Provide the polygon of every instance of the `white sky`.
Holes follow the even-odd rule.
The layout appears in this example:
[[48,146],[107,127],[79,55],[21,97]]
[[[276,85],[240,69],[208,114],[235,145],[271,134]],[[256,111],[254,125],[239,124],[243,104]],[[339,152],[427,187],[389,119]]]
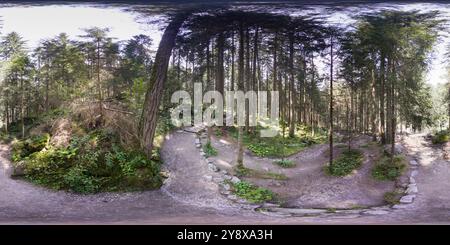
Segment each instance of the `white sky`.
[[80,5],[75,6],[63,5],[52,5],[50,6],[41,6],[25,7],[21,6],[7,7],[0,7],[0,17],[3,26],[0,30],[2,35],[15,31],[19,33],[27,42],[27,46],[30,48],[36,47],[41,39],[52,38],[64,31],[73,39],[77,39],[84,33],[82,29],[93,27],[110,28],[110,36],[118,39],[116,40],[126,40],[135,35],[142,34],[148,35],[154,39],[154,44],[159,42],[161,33],[155,25],[141,24],[137,22],[138,14],[131,12],[126,12],[121,8],[99,8]]
[[[3,26],[0,30],[2,35],[14,31],[18,32],[27,42],[28,47],[32,48],[37,46],[41,39],[52,38],[62,32],[66,33],[73,39],[77,39],[79,35],[83,34],[82,28],[97,27],[108,27],[111,29],[110,36],[117,38],[117,40],[126,40],[137,34],[145,34],[150,36],[154,40],[153,45],[156,48],[162,33],[155,24],[147,24],[138,23],[138,14],[131,12],[125,12],[123,8],[117,7],[101,8],[83,5],[70,5],[24,6],[15,6],[9,7],[0,5],[0,16]],[[327,10],[322,6],[313,6],[307,10],[301,10],[297,12],[290,12],[290,14],[297,15],[312,13],[322,13],[330,23],[334,23],[340,25],[347,25],[354,22],[351,16],[365,12],[371,12],[386,9],[418,10],[422,11],[439,10],[445,19],[450,19],[450,4],[424,4],[407,4],[403,5],[383,4],[376,4],[370,5],[370,10],[367,5],[357,6],[349,6],[336,11],[332,10]],[[450,42],[450,38],[443,35],[440,42],[436,45],[431,67],[426,77],[428,83],[431,84],[443,83],[447,82],[447,74],[444,63],[444,58],[445,48]]]

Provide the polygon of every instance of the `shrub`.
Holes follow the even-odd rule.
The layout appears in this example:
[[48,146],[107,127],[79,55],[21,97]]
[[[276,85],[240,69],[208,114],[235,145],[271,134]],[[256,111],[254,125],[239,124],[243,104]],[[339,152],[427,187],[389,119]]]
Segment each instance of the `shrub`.
[[404,162],[404,158],[401,156],[394,156],[393,161],[394,162],[391,162],[391,158],[387,156],[382,156],[378,161],[372,170],[372,175],[375,179],[380,180],[388,180],[392,181],[397,179],[402,174],[406,167],[406,165]]
[[442,144],[448,142],[450,138],[449,136],[449,132],[447,130],[443,130],[438,132],[432,137],[432,143],[435,144]]
[[[101,191],[140,190],[158,188],[162,183],[162,178],[160,174],[160,165],[158,161],[154,159],[148,159],[145,154],[139,151],[131,149],[126,149],[119,144],[117,135],[110,131],[106,130],[98,130],[80,137],[73,137],[68,147],[64,148],[46,147],[30,154],[30,150],[25,151],[22,149],[28,149],[29,144],[24,141],[20,141],[17,143],[22,154],[20,157],[25,163],[25,177],[35,183],[55,189],[64,189],[79,193],[93,193]],[[32,148],[37,149],[42,146]],[[154,157],[158,157],[157,153]]]
[[234,184],[233,185],[233,189],[237,196],[241,197],[253,203],[259,203],[273,200],[274,198],[274,194],[271,190],[254,185],[245,181],[241,181]]
[[296,166],[296,163],[291,160],[283,159],[281,160],[277,160],[273,162],[281,167],[286,168],[291,168]]
[[333,161],[333,164],[326,166],[325,170],[327,174],[334,176],[344,176],[349,174],[355,169],[359,168],[361,165],[364,157],[361,151],[352,149],[353,150],[347,150],[342,153],[338,158]]
[[390,192],[386,192],[383,197],[385,202],[391,205],[393,205],[398,204],[402,194],[398,192],[394,191]]
[[217,156],[218,153],[216,149],[212,146],[211,142],[207,142],[204,146],[203,149],[204,153],[205,151],[206,157],[214,156]]
[[48,143],[50,136],[49,134],[43,134],[43,135],[31,137],[25,140],[18,140],[13,143],[12,148],[12,158],[13,162],[17,162],[30,155],[36,152],[38,152],[45,148]]

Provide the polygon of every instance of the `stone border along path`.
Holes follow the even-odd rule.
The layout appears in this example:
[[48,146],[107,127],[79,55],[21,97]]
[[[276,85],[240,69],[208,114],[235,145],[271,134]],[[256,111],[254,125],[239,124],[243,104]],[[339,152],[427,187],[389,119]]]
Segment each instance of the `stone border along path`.
[[[404,194],[399,200],[399,204],[378,206],[368,208],[354,209],[335,209],[331,208],[327,209],[319,208],[284,208],[277,204],[266,202],[259,205],[254,210],[266,215],[282,217],[288,217],[292,216],[301,217],[317,216],[321,217],[340,216],[348,216],[348,218],[358,217],[362,215],[384,215],[396,210],[409,208],[416,198],[418,191],[415,179],[418,173],[418,167],[419,165],[416,159],[411,159],[409,162],[409,173],[406,178],[399,178],[396,183],[396,189]],[[207,134],[204,127],[190,128],[184,129],[184,131],[194,133],[196,134],[195,143],[196,148],[198,148],[200,154],[208,165],[210,171],[220,173],[222,177],[214,179],[205,176],[209,181],[213,181],[219,184],[221,194],[231,201],[240,204],[251,204],[246,200],[239,197],[232,193],[231,186],[224,181],[227,180],[233,183],[237,183],[241,181],[238,177],[232,175],[225,170],[221,170],[214,162],[212,159],[208,158],[203,150],[202,139],[207,139]]]

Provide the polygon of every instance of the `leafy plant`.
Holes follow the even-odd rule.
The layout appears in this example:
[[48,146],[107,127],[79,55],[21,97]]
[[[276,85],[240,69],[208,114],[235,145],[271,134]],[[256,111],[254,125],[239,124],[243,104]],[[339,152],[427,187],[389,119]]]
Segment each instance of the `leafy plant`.
[[241,197],[253,203],[259,203],[273,200],[275,196],[273,192],[271,190],[257,186],[245,181],[241,181],[234,184],[233,185],[233,189],[237,196]]
[[392,163],[390,157],[386,156],[382,156],[378,161],[372,170],[372,175],[375,179],[385,181],[383,180],[388,180],[392,181],[397,179],[403,172],[406,168],[406,163],[405,165],[403,156],[398,155],[393,157],[393,161]]
[[450,138],[449,133],[447,130],[443,130],[438,132],[432,137],[432,143],[435,144],[442,144],[448,142]]
[[283,159],[281,160],[277,160],[273,162],[281,167],[286,168],[291,168],[296,166],[296,163],[291,160]]
[[218,153],[216,149],[212,146],[211,142],[207,142],[203,147],[203,151],[205,152],[207,158],[208,157],[213,156],[217,156]]
[[392,192],[386,192],[383,197],[384,201],[388,203],[389,204],[393,205],[398,204],[401,197],[401,193],[394,191],[390,191]]
[[352,149],[353,150],[347,150],[342,153],[338,158],[333,161],[333,164],[326,166],[325,169],[326,173],[333,176],[344,176],[349,174],[355,169],[359,168],[361,165],[364,157],[361,151]]

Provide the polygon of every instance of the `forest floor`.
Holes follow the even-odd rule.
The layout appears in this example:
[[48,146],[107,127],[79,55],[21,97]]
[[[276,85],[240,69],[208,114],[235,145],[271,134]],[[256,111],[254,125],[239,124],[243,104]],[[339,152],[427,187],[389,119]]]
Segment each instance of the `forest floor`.
[[[364,155],[362,166],[347,176],[341,178],[327,175],[323,169],[329,158],[328,144],[314,145],[286,158],[296,164],[293,168],[282,168],[273,162],[278,159],[256,157],[249,151],[245,151],[244,165],[248,168],[263,172],[280,174],[286,176],[287,180],[277,180],[264,178],[246,177],[244,179],[255,184],[269,189],[276,193],[285,207],[328,208],[351,208],[383,205],[385,193],[393,190],[395,183],[391,181],[376,181],[371,176],[371,169],[382,152],[377,144],[370,144],[371,140],[370,136],[359,136],[352,140],[352,149],[360,149]],[[237,144],[232,137],[218,137],[212,136],[212,145],[217,149],[218,155],[211,158],[225,169],[231,169],[237,154]],[[336,158],[347,148],[347,144],[335,144],[333,153]]]
[[[0,223],[102,223],[173,224],[298,224],[353,224],[450,223],[450,163],[442,158],[442,148],[430,145],[421,134],[405,136],[403,141],[410,157],[415,157],[420,165],[416,180],[419,191],[415,202],[406,209],[399,209],[384,215],[349,217],[334,216],[318,217],[274,217],[253,211],[252,206],[232,203],[219,194],[217,185],[210,181],[205,181],[205,176],[216,177],[210,171],[195,147],[195,133],[183,131],[177,131],[167,136],[161,152],[166,168],[170,173],[169,178],[161,190],[129,193],[106,193],[91,195],[80,195],[59,191],[54,191],[35,186],[25,181],[10,178],[9,146],[0,144]],[[306,153],[312,158],[327,150],[325,146],[318,145],[301,153],[304,158]],[[314,167],[309,167],[299,164],[298,168],[314,169]],[[338,185],[346,186],[343,179]],[[364,172],[364,166],[359,171]],[[293,176],[299,170],[294,170]],[[355,176],[349,179],[359,179]],[[294,204],[296,199],[292,197]],[[379,189],[390,187],[386,186]]]

